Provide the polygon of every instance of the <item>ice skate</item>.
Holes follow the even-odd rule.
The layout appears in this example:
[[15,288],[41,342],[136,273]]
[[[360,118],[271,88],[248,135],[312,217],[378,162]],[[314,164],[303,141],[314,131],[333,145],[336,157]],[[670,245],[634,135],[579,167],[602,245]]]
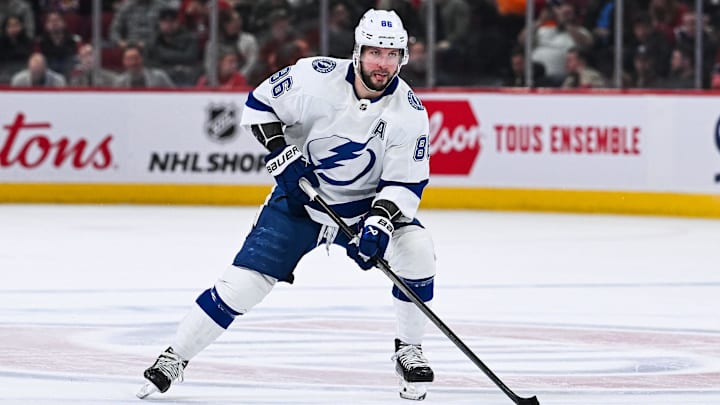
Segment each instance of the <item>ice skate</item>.
[[138,398],[143,399],[156,392],[164,393],[169,389],[172,382],[176,381],[183,382],[183,372],[189,361],[183,359],[173,351],[172,347],[168,347],[158,358],[153,365],[144,371],[144,377],[148,380],[136,395]]
[[395,371],[400,378],[399,394],[403,399],[417,400],[421,400],[425,399],[428,385],[434,380],[434,374],[422,352],[421,345],[407,344],[395,338],[395,353],[392,358],[396,363]]

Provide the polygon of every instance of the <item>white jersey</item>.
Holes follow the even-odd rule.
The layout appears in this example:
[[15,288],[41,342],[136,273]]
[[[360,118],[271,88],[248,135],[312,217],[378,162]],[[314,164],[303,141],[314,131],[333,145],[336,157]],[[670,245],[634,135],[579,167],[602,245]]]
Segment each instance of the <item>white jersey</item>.
[[[429,127],[427,114],[421,103],[406,83],[398,77],[394,78],[382,95],[372,100],[360,99],[354,89],[355,72],[351,61],[324,57],[300,59],[294,66],[284,68],[263,82],[249,95],[242,115],[241,124],[246,126],[279,121],[284,124],[286,141],[299,147],[309,162],[316,166],[315,173],[320,181],[319,194],[349,223],[357,222],[369,209],[373,200],[382,199],[391,201],[397,205],[405,218],[414,219],[422,192],[429,179]],[[307,210],[314,221],[330,225],[335,223],[312,204]]]

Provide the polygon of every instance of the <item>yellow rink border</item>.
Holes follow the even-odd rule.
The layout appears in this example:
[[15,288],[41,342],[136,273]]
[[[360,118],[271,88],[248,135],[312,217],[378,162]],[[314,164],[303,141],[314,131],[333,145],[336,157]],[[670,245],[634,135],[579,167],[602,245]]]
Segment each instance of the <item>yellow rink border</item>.
[[19,184],[0,183],[0,202],[11,203],[47,203],[110,204],[116,203],[143,204],[217,205],[256,205],[262,203],[270,190],[272,186],[256,186],[161,184],[67,184],[45,183]]
[[[508,211],[534,211],[660,215],[720,218],[720,195],[610,191],[546,190],[533,189],[464,188],[429,187],[424,191],[422,208],[499,210]],[[30,184],[0,183],[0,203],[84,203],[101,204],[105,203],[211,205],[256,205],[262,203],[271,186],[225,185],[137,184],[64,184],[34,183]]]
[[720,218],[720,195],[641,192],[615,191],[544,190],[540,189],[476,189],[454,188],[427,188],[423,196],[423,206],[435,208],[465,208],[510,211],[535,211],[648,215],[686,216],[693,217]]

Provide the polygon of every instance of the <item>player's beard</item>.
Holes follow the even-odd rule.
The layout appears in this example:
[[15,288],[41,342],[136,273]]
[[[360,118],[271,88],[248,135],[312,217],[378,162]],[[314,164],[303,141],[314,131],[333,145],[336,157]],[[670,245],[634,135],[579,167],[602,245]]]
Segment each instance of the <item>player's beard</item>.
[[[385,70],[378,69],[368,72],[366,72],[361,62],[360,71],[362,80],[367,88],[374,91],[383,91],[387,87],[390,82],[395,76],[394,72],[385,71]],[[383,75],[381,76],[375,76],[377,75]]]

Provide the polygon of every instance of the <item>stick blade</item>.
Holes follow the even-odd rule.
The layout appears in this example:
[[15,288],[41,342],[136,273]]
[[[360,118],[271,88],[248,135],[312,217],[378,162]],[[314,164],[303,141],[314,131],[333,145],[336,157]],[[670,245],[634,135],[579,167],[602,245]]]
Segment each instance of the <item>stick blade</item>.
[[522,398],[520,397],[516,403],[518,405],[540,405],[538,399],[534,396],[530,398]]

